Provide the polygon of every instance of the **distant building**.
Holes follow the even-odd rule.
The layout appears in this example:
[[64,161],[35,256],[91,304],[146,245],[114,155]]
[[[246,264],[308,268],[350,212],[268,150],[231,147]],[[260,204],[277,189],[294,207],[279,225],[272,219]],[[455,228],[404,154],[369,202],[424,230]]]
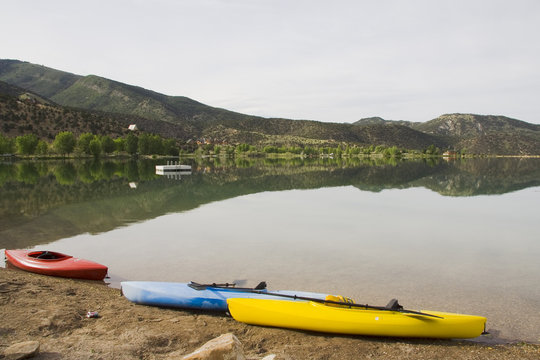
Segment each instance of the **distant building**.
[[443,157],[457,157],[457,152],[455,151],[449,151],[451,150],[447,151],[443,153]]
[[138,130],[137,126],[135,125],[137,124],[130,124],[128,127],[128,128],[130,131],[134,131]]

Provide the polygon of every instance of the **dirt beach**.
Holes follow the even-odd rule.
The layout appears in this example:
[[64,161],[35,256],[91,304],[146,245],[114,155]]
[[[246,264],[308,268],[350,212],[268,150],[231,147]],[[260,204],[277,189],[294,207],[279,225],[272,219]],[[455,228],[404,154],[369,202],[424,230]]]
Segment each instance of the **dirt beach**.
[[[270,354],[276,354],[275,359],[408,359],[540,359],[540,346],[526,343],[508,344],[498,344],[461,341],[359,337],[341,336],[271,328],[257,327],[239,323],[224,314],[165,309],[136,305],[121,296],[120,290],[107,287],[102,283],[50,277],[29,273],[14,269],[0,269],[0,359],[8,346],[25,341],[40,341],[40,352],[34,359],[178,359],[196,349],[208,341],[225,333],[233,333],[241,342],[248,359],[260,359]],[[99,311],[100,318],[86,318],[87,311]]]

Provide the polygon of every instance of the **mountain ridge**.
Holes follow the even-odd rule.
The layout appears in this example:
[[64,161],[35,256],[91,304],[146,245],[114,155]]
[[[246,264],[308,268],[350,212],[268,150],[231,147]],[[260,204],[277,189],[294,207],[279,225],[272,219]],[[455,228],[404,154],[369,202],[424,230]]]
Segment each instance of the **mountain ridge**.
[[411,127],[414,124],[420,124],[414,122],[403,120],[386,120],[381,117],[375,116],[373,117],[363,118],[353,123],[353,125],[362,126],[378,124],[395,124],[407,126]]
[[349,143],[361,146],[377,145],[392,146],[421,150],[432,144],[442,149],[464,150],[475,153],[509,155],[540,154],[540,126],[504,116],[465,114],[446,114],[425,122],[412,122],[400,120],[385,120],[379,117],[364,118],[352,124],[342,123],[326,123],[310,120],[292,120],[280,118],[267,118],[239,113],[207,105],[183,96],[169,96],[154,91],[93,75],[82,76],[17,60],[0,60],[0,81],[28,90],[61,106],[109,114],[112,122],[115,114],[138,121],[142,130],[172,136],[181,141],[203,137],[211,137],[218,141],[245,142],[256,144],[285,143],[289,142],[326,144]]

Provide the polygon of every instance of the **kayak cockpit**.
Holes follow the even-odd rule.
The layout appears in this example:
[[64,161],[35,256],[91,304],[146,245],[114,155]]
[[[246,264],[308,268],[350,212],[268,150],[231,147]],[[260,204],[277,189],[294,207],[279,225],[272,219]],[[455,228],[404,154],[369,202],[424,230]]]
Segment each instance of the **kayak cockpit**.
[[34,251],[28,253],[27,256],[34,259],[41,260],[62,260],[67,259],[73,257],[71,256],[60,253],[51,251]]

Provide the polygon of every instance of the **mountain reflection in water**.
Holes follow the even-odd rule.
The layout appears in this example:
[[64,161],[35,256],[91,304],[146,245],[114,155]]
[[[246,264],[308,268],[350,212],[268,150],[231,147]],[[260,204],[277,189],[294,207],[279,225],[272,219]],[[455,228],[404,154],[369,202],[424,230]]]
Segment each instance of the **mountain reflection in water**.
[[101,233],[132,223],[152,219],[165,214],[187,211],[208,203],[259,192],[344,186],[353,186],[363,191],[378,192],[387,189],[427,188],[444,196],[468,196],[501,194],[540,185],[540,159],[530,158],[487,158],[446,161],[439,159],[406,160],[386,159],[285,159],[255,158],[224,159],[217,158],[196,161],[192,159],[184,161],[194,168],[190,176],[164,177],[155,174],[155,165],[164,162],[155,160],[131,161],[19,161],[12,163],[0,163],[0,248],[28,247],[83,233]]

